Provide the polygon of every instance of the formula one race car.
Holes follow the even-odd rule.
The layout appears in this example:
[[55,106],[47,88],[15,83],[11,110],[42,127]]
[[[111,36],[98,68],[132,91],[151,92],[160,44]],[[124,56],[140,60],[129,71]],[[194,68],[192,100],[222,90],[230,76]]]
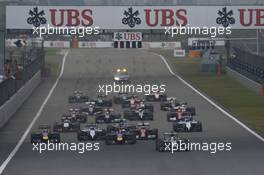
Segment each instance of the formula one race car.
[[192,119],[193,118],[190,112],[183,111],[179,110],[175,111],[173,111],[167,112],[167,121],[170,122],[174,121],[178,121],[188,118],[188,119]]
[[89,115],[94,115],[103,113],[103,108],[101,107],[96,106],[95,103],[96,102],[86,102],[84,107],[83,105],[80,109],[81,112],[84,113],[88,114]]
[[156,142],[156,150],[160,152],[164,152],[181,151],[189,151],[188,147],[185,145],[187,145],[191,142],[188,139],[184,138],[180,138],[177,133],[176,133],[170,132],[172,133],[164,133],[163,138],[164,139],[157,139]]
[[48,125],[39,125],[39,131],[35,132],[31,134],[31,143],[45,143],[49,142],[54,143],[59,143],[60,141],[60,134],[56,132],[52,132],[51,129],[52,128]]
[[115,124],[126,124],[127,123],[127,119],[120,117],[122,118],[117,118],[112,120],[112,123]]
[[113,102],[116,104],[122,104],[124,100],[125,101],[128,100],[133,96],[128,94],[129,93],[124,93],[120,92],[115,96],[113,98]]
[[114,81],[117,83],[123,83],[121,82],[129,83],[130,81],[130,76],[129,76],[127,68],[117,68],[114,72]]
[[138,125],[128,124],[127,122],[123,122],[121,123],[114,124],[112,125],[108,125],[107,128],[107,132],[119,131],[121,129],[128,131],[134,132],[135,136],[136,134],[136,139],[141,140],[148,140],[157,139],[158,137],[158,129],[154,129],[149,126],[149,123],[139,123]]
[[63,114],[62,116],[62,120],[70,120],[72,122],[76,122],[85,123],[87,120],[87,114],[86,114],[82,112],[81,113],[79,109],[71,109],[73,108],[69,109],[69,113],[67,114]]
[[145,95],[145,100],[150,102],[151,100],[151,102],[156,101],[166,101],[167,99],[167,95],[159,92],[154,92],[154,93],[147,95]]
[[198,121],[191,119],[186,118],[186,119],[181,120],[179,121],[175,121],[177,122],[173,123],[173,130],[176,132],[202,132],[202,123]]
[[124,119],[123,121],[118,123],[112,124],[107,126],[107,132],[111,132],[115,131],[115,132],[120,130],[121,129],[133,132],[135,132],[137,128],[137,126],[132,124],[128,124],[127,120]]
[[122,108],[126,108],[135,109],[143,108],[152,112],[154,111],[154,108],[152,104],[146,104],[144,100],[134,99],[136,98],[131,98],[131,99],[123,101],[122,104]]
[[185,102],[181,102],[177,100],[173,97],[174,98],[167,98],[167,101],[166,102],[162,102],[160,105],[160,109],[164,111],[174,111],[179,109],[179,108],[183,111],[185,111],[191,113],[191,115],[196,115],[196,112],[195,107],[191,107],[187,106],[187,103]]
[[96,100],[94,100],[96,106],[103,107],[112,107],[112,99],[107,99],[107,96],[105,95],[99,94]]
[[104,113],[101,114],[97,114],[95,117],[96,124],[97,123],[112,123],[116,122],[116,119],[120,119],[121,118],[121,114],[116,114],[112,113],[112,110],[111,112],[108,108]]
[[104,140],[106,136],[106,131],[103,129],[101,129],[97,126],[99,125],[93,124],[88,124],[82,127],[81,128],[77,135],[77,139],[80,141],[93,140]]
[[138,108],[140,109],[126,110],[124,112],[124,118],[128,120],[134,121],[139,120],[153,120],[154,116],[153,118],[153,112],[149,111],[150,110],[146,110],[143,108]]
[[136,138],[139,140],[148,140],[157,139],[158,137],[158,129],[154,128],[151,128],[149,125],[149,123],[139,123],[136,128],[135,132],[136,134]]
[[124,129],[120,128],[121,129],[117,131],[113,131],[106,134],[106,139],[105,141],[106,145],[127,144],[135,144],[136,142],[136,136],[134,132],[132,132],[129,130]]
[[135,105],[141,101],[137,98],[139,97],[135,95],[130,95],[132,96],[127,96],[127,99],[123,100],[122,99],[121,106],[123,108],[128,108],[132,105]]
[[88,96],[83,94],[83,92],[79,91],[74,91],[73,95],[69,96],[68,101],[70,103],[84,103],[88,101],[89,99],[89,97]]
[[169,111],[174,108],[180,106],[184,104],[186,105],[186,102],[182,102],[176,99],[178,98],[175,97],[167,97],[166,101],[160,103],[160,109],[164,111]]
[[56,132],[77,132],[80,128],[80,123],[76,121],[72,121],[72,120],[67,118],[63,118],[61,122],[61,123],[56,122],[53,127],[53,131]]

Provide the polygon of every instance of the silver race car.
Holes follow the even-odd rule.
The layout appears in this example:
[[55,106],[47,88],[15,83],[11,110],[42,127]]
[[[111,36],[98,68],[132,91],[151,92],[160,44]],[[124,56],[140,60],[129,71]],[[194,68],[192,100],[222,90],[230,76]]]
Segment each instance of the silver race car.
[[104,140],[106,136],[106,131],[104,129],[100,129],[97,124],[89,124],[82,126],[80,129],[80,130],[77,135],[77,139],[80,141],[93,140]]
[[202,132],[202,123],[199,121],[194,120],[190,118],[185,118],[185,119],[177,121],[174,123],[173,124],[173,130],[176,132]]

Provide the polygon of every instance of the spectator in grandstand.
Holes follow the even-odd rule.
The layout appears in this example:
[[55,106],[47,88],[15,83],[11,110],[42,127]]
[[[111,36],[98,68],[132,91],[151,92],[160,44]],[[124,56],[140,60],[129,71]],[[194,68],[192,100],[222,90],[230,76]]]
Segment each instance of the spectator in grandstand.
[[20,71],[19,70],[19,67],[16,59],[12,64],[12,61],[8,60],[6,60],[4,64],[4,69],[3,67],[4,73],[4,79],[10,78],[10,77],[14,79],[16,78],[13,76],[16,72]]
[[7,65],[6,60],[3,67],[3,69],[4,75],[3,73],[4,79],[7,77],[8,73],[7,69]]
[[17,60],[14,60],[14,62],[12,66],[12,73],[14,74],[19,71],[19,69],[18,65]]
[[10,73],[10,61],[8,60],[6,60],[4,64],[4,75],[5,79],[9,77]]

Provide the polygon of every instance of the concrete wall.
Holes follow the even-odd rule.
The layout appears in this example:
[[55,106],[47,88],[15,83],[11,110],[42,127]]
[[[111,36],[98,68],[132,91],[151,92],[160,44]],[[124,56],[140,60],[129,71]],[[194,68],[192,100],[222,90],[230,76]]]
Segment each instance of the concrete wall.
[[261,95],[262,87],[262,85],[248,78],[232,69],[228,67],[226,67],[226,71],[229,76],[235,78],[237,80],[246,87],[260,95]]
[[19,91],[15,94],[5,103],[1,106],[0,107],[0,128],[10,119],[21,106],[25,101],[31,94],[38,85],[40,84],[41,80],[41,73],[40,71],[36,73],[32,79],[27,82]]
[[5,44],[5,7],[4,3],[0,2],[0,75],[3,75],[3,70],[4,60]]

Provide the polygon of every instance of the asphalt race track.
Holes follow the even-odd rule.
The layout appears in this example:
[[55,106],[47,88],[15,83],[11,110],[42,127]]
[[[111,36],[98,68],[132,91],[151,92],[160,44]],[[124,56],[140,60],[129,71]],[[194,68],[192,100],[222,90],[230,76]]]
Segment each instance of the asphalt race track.
[[[132,83],[139,84],[158,82],[166,85],[167,94],[171,96],[175,96],[195,106],[198,114],[195,118],[203,123],[203,132],[182,134],[195,142],[232,142],[232,150],[228,152],[224,151],[213,154],[206,152],[199,151],[168,153],[162,153],[155,151],[155,141],[138,141],[136,145],[119,145],[107,146],[101,142],[99,151],[93,151],[80,154],[71,151],[65,152],[45,152],[41,154],[32,150],[33,146],[30,143],[30,135],[25,141],[13,158],[9,163],[3,173],[5,175],[56,175],[60,174],[67,175],[79,174],[96,175],[159,175],[163,174],[170,175],[178,174],[215,175],[247,175],[251,174],[258,175],[263,175],[264,149],[264,143],[250,133],[218,110],[189,88],[176,78],[172,76],[160,58],[148,52],[141,50],[128,49],[124,50],[116,49],[71,49],[66,61],[64,73],[44,110],[32,129],[37,130],[39,124],[52,124],[60,119],[61,114],[68,110],[69,105],[66,98],[75,90],[81,90],[87,93],[91,97],[95,97],[96,91],[98,91],[98,84],[111,84],[113,79],[112,74],[113,68],[121,66],[128,67],[132,79]],[[23,123],[23,127],[18,126],[20,122],[11,122],[11,125],[0,130],[0,158],[1,164],[5,159],[18,141],[19,137],[25,130],[26,125],[30,122],[29,117],[33,118],[35,114],[23,109],[28,106],[23,106],[19,112],[20,117],[19,121]],[[154,120],[150,126],[159,128],[160,133],[172,130],[172,124],[166,121],[166,112],[159,111],[159,103],[152,103],[155,105]],[[62,133],[62,142],[77,142],[76,134],[72,133]],[[18,136],[12,138],[6,137],[11,132],[19,132]],[[115,106],[116,111],[121,111],[120,107]],[[47,89],[43,88],[43,94],[47,93]],[[34,95],[31,98],[37,99]],[[21,110],[26,112],[21,114]],[[17,116],[13,116],[15,121]],[[26,121],[21,117],[25,117]]]

